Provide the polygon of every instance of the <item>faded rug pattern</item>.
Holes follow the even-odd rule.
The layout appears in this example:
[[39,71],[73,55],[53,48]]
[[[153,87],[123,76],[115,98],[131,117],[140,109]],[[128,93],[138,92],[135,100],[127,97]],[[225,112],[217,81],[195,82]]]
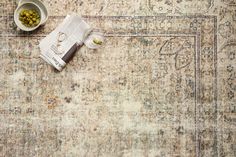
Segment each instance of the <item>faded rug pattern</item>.
[[[17,3],[13,0],[1,0],[0,5],[0,146],[0,157],[236,157],[236,8],[236,0],[230,0],[106,0],[45,0],[50,10],[50,16],[46,25],[31,33],[17,31],[13,19],[13,13]],[[101,28],[105,31],[106,40],[101,49],[93,50],[83,47],[78,51],[73,59],[61,73],[57,72],[39,57],[39,41],[54,29],[64,18],[68,13],[77,12],[90,24],[96,28]]]

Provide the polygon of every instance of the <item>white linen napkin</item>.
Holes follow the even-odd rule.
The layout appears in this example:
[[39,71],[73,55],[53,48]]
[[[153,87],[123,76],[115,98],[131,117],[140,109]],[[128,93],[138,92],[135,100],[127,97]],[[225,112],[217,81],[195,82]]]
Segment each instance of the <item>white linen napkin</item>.
[[74,14],[72,15],[68,15],[59,26],[43,39],[41,40],[39,45],[41,53],[39,56],[58,70],[61,71],[66,64],[67,61],[63,60],[63,56],[68,56],[68,53],[73,54],[71,53],[75,53],[71,51],[75,51],[77,47],[83,44],[88,35],[92,30],[92,28],[80,17]]

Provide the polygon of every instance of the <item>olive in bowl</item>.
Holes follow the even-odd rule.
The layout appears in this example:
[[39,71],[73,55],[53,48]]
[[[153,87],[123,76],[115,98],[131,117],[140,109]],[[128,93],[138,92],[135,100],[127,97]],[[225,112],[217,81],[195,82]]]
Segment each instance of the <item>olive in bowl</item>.
[[28,27],[34,27],[38,25],[39,25],[40,21],[40,17],[39,13],[35,10],[34,9],[30,10],[25,9],[21,10],[21,11],[19,15],[19,19],[23,25],[24,25]]

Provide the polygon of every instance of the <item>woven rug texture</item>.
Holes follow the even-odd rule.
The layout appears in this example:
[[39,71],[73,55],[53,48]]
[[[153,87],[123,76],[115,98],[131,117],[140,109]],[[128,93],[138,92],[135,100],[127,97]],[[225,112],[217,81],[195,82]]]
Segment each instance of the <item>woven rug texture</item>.
[[[14,11],[17,6],[15,0],[0,0],[0,157],[236,157],[236,0],[230,0],[68,0],[44,0],[49,9],[50,16],[46,25],[33,32],[19,32],[13,20]],[[84,46],[80,49],[62,72],[58,72],[40,58],[39,42],[62,22],[66,15],[74,12],[80,15],[92,26],[103,30],[105,35],[105,41],[101,48],[93,51]]]

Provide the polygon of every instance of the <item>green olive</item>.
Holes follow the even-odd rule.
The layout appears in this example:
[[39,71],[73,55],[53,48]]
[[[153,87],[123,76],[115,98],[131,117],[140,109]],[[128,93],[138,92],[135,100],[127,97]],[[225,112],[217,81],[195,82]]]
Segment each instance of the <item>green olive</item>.
[[21,10],[20,14],[19,15],[19,19],[23,25],[24,25],[28,27],[33,27],[37,26],[40,22],[40,17],[39,13],[35,10]]
[[36,24],[39,24],[39,19],[37,19],[36,22]]
[[93,42],[98,45],[101,45],[102,43],[102,41],[98,39],[94,38],[96,39],[93,39]]
[[25,19],[23,17],[19,17],[19,20],[22,21]]

